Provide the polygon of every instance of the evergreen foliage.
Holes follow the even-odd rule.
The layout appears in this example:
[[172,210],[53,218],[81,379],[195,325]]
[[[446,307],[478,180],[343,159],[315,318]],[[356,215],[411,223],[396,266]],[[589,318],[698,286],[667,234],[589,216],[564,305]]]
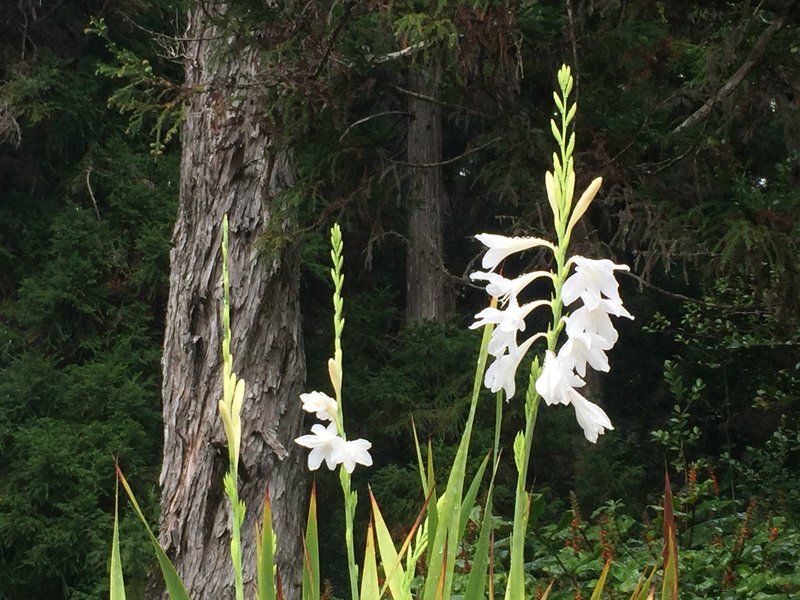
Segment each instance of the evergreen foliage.
[[[95,73],[105,51],[82,33],[93,7],[69,2],[51,11],[33,3],[19,3],[19,13],[7,24],[28,23],[22,35],[4,36],[0,98],[5,118],[15,120],[20,136],[0,148],[0,186],[4,191],[0,219],[0,453],[0,598],[96,598],[106,593],[107,540],[113,513],[113,457],[117,458],[155,493],[160,452],[160,349],[168,269],[169,240],[177,190],[177,164],[175,155],[153,162],[146,150],[146,140],[124,137],[125,122],[109,114],[106,105],[110,87]],[[133,522],[127,518],[120,526],[131,533],[122,553],[140,589],[149,565],[142,560],[142,539]],[[148,498],[147,510],[153,512],[155,496]]]

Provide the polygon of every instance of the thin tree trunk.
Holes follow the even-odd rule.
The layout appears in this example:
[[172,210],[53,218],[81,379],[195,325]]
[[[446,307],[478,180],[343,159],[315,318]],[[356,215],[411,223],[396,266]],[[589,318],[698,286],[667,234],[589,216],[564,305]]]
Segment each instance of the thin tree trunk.
[[445,197],[442,166],[442,116],[441,105],[437,102],[439,90],[436,70],[428,65],[411,65],[408,76],[410,94],[408,101],[408,109],[411,116],[408,130],[407,157],[410,164],[409,185],[409,198],[410,204],[406,274],[407,284],[406,318],[408,322],[445,319],[448,312],[448,298],[443,260],[443,209]]
[[[240,494],[248,510],[242,533],[246,589],[251,588],[255,574],[254,524],[260,517],[265,490],[269,487],[278,539],[278,561],[287,600],[298,598],[305,491],[301,454],[292,441],[301,431],[300,397],[305,375],[298,296],[299,262],[297,248],[290,242],[265,251],[258,247],[267,225],[271,231],[285,231],[287,222],[274,223],[271,204],[277,193],[293,184],[293,170],[289,153],[274,148],[259,109],[264,101],[255,82],[259,71],[259,50],[223,32],[209,21],[224,14],[225,5],[197,5],[190,11],[186,63],[186,84],[197,90],[189,103],[184,128],[179,212],[174,232],[163,360],[163,410],[165,428],[160,537],[192,597],[200,600],[233,598],[231,566],[229,505],[223,493],[222,478],[228,466],[225,439],[217,408],[221,393],[221,223],[224,213],[229,214],[232,345],[235,372],[248,384],[242,415],[243,426]],[[163,598],[163,586],[154,575],[146,597]]]

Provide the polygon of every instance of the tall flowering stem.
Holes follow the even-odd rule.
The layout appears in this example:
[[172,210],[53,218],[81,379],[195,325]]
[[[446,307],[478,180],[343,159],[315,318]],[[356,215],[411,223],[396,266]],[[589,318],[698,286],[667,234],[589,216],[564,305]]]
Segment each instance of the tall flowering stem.
[[[607,261],[594,261],[580,257],[566,258],[573,228],[586,211],[602,183],[600,177],[594,180],[574,204],[575,178],[573,154],[576,134],[569,129],[578,108],[568,100],[574,82],[568,66],[562,66],[558,73],[559,92],[553,93],[560,121],[551,120],[551,130],[560,150],[553,154],[553,171],[546,174],[545,185],[556,237],[555,245],[529,237],[527,242],[505,243],[508,248],[543,246],[552,251],[556,269],[549,274],[553,285],[550,301],[530,304],[550,306],[552,317],[546,333],[537,335],[547,339],[544,364],[536,358],[532,361],[525,403],[525,427],[514,440],[514,457],[518,473],[511,545],[511,560],[506,598],[516,599],[524,597],[524,544],[528,523],[531,498],[528,492],[527,475],[535,425],[542,396],[549,403],[573,404],[578,421],[590,441],[596,441],[598,434],[612,427],[605,412],[574,390],[585,383],[575,372],[585,375],[586,365],[608,371],[607,359],[604,353],[616,340],[616,332],[610,324],[608,314],[631,317],[621,306],[612,270],[627,268]],[[519,280],[525,285],[539,275],[531,274],[508,282],[505,289],[509,304],[517,305],[515,294],[522,288],[512,283]],[[568,317],[563,316],[564,306],[581,297],[586,305]],[[562,350],[556,355],[559,337],[566,326],[570,338]],[[564,291],[574,262],[581,273],[572,276],[568,293]],[[521,346],[530,345],[538,336],[533,336]],[[513,382],[506,381],[504,385],[514,391]],[[491,279],[490,274],[480,274],[478,278]],[[518,330],[524,330],[524,321],[516,325]],[[497,317],[500,322],[508,322],[508,318]],[[515,340],[507,343],[511,347],[517,346]],[[572,334],[568,324],[571,318]]]
[[312,470],[319,468],[324,462],[331,471],[341,466],[339,475],[344,497],[345,521],[345,539],[352,599],[358,600],[359,595],[358,586],[359,570],[355,558],[353,534],[353,524],[358,496],[351,486],[351,475],[357,463],[366,466],[372,465],[372,459],[368,451],[372,444],[365,439],[347,440],[342,399],[342,379],[343,375],[341,338],[344,327],[342,287],[344,283],[343,264],[343,241],[339,225],[335,224],[331,230],[331,254],[332,262],[331,275],[334,286],[333,300],[334,312],[334,356],[328,360],[328,371],[334,393],[333,399],[323,392],[316,391],[300,395],[304,411],[316,414],[316,418],[328,424],[314,424],[311,429],[312,433],[298,437],[294,442],[311,449],[308,458],[308,467]]
[[223,478],[224,490],[231,506],[231,555],[236,595],[236,600],[244,600],[241,543],[241,530],[246,510],[244,502],[238,498],[238,466],[241,442],[241,421],[240,416],[245,390],[245,381],[237,378],[233,370],[233,358],[231,353],[230,294],[228,257],[228,220],[225,214],[222,227],[223,237],[222,241],[223,273],[223,336],[222,343],[223,365],[223,399],[219,401],[219,410],[227,440],[229,459],[229,469]]
[[[334,356],[328,363],[330,379],[334,390],[338,411],[337,428],[340,438],[345,439],[343,406],[342,399],[342,355],[341,338],[344,326],[342,289],[344,284],[343,261],[343,241],[340,227],[337,222],[331,229],[331,256],[332,262],[331,275],[334,286],[333,300],[334,310],[333,322],[334,326]],[[357,502],[357,492],[351,489],[351,472],[341,467],[339,471],[340,482],[344,496],[345,518],[345,538],[352,600],[358,600],[359,596],[358,584],[359,576],[359,570],[355,557],[353,533],[353,525]]]

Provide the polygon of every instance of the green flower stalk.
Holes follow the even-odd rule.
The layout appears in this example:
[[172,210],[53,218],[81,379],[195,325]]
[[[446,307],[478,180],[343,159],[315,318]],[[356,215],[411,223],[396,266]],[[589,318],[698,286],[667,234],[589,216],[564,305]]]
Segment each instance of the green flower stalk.
[[240,416],[245,390],[245,380],[238,379],[233,371],[233,358],[230,350],[231,342],[230,313],[230,293],[228,255],[228,220],[225,214],[222,226],[223,236],[222,245],[223,267],[223,338],[222,343],[223,365],[223,397],[219,402],[219,411],[227,439],[229,458],[229,469],[223,480],[225,494],[230,502],[232,527],[231,536],[231,555],[237,600],[244,600],[241,542],[241,527],[244,521],[246,507],[238,496],[238,469],[241,441],[241,420]]
[[367,440],[361,439],[348,441],[345,433],[342,397],[342,381],[343,375],[341,338],[344,327],[342,287],[344,283],[343,264],[343,242],[339,225],[335,224],[331,230],[332,261],[331,276],[334,287],[333,299],[334,313],[334,355],[328,362],[328,371],[335,397],[333,398],[322,392],[312,392],[300,395],[304,410],[314,414],[322,421],[328,421],[328,425],[316,424],[312,426],[312,434],[299,437],[294,441],[311,449],[308,458],[308,467],[313,470],[320,467],[323,460],[331,471],[341,464],[344,468],[339,469],[340,482],[344,497],[345,519],[345,538],[352,600],[358,600],[358,587],[359,571],[355,556],[353,533],[353,525],[357,502],[357,494],[351,487],[351,474],[357,464],[369,466],[373,463],[368,451],[371,445]]

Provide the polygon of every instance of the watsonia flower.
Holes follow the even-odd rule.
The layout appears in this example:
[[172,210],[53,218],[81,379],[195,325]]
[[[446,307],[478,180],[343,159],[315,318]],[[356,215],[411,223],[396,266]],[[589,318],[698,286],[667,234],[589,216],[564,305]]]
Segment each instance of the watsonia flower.
[[[563,318],[568,338],[557,354],[547,350],[543,367],[535,385],[538,394],[549,404],[571,404],[575,410],[577,420],[589,441],[596,442],[599,434],[614,428],[602,408],[588,400],[575,389],[584,385],[587,366],[599,371],[609,372],[610,366],[606,353],[617,342],[618,334],[609,316],[634,318],[623,306],[614,272],[629,268],[606,259],[596,260],[575,255],[566,262],[566,269],[574,264],[574,271],[562,285],[560,297],[565,306],[581,300],[581,305]],[[487,350],[495,359],[485,373],[484,383],[493,393],[503,389],[507,400],[515,394],[515,372],[535,340],[546,337],[546,333],[538,333],[519,343],[517,334],[526,330],[525,319],[535,308],[552,305],[550,300],[537,300],[524,304],[519,304],[518,295],[535,280],[547,277],[557,282],[556,274],[546,271],[535,271],[510,279],[491,271],[503,260],[515,253],[537,247],[555,248],[550,242],[532,237],[508,237],[491,234],[481,234],[475,237],[489,248],[481,264],[490,271],[473,273],[470,279],[486,281],[486,291],[501,307],[491,306],[477,313],[472,328],[495,324]]]

